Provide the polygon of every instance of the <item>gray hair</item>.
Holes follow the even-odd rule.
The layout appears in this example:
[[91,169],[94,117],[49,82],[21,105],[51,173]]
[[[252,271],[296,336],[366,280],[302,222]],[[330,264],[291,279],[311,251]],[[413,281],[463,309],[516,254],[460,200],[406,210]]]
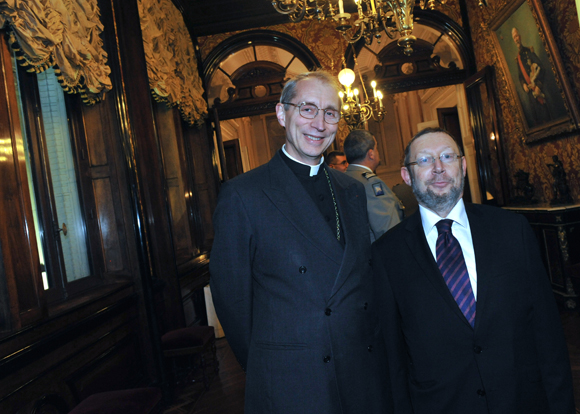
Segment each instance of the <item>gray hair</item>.
[[[434,133],[442,133],[448,135],[453,141],[457,143],[457,140],[446,130],[442,128],[436,127],[428,127],[418,132],[410,141],[405,149],[404,154],[404,161],[403,165],[406,166],[412,161],[410,159],[411,153],[410,149],[415,140],[427,134]],[[459,155],[463,156],[462,150],[458,144],[457,146]]]
[[[302,81],[310,79],[315,79],[333,88],[336,92],[337,109],[340,109],[339,93],[342,89],[336,77],[332,76],[329,72],[323,71],[315,71],[313,72],[306,72],[298,75],[288,81],[285,85],[281,93],[280,101],[281,103],[290,102],[296,97],[297,91],[297,84]],[[285,111],[289,110],[290,105],[285,105],[284,108]]]
[[350,132],[344,142],[344,150],[348,163],[356,163],[362,161],[366,156],[369,150],[375,148],[376,142],[374,136],[367,130],[358,129]]

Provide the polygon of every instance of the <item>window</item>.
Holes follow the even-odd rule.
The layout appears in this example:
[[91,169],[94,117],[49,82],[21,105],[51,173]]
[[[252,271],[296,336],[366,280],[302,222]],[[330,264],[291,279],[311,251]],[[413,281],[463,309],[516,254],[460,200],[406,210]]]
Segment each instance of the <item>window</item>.
[[13,63],[14,68],[19,114],[23,136],[27,175],[33,214],[35,230],[44,289],[49,302],[63,300],[76,292],[87,288],[97,281],[91,261],[89,240],[85,223],[85,208],[86,200],[83,200],[79,177],[81,172],[76,161],[78,156],[67,113],[67,102],[71,103],[76,98],[65,95],[52,68],[36,75],[27,73]]

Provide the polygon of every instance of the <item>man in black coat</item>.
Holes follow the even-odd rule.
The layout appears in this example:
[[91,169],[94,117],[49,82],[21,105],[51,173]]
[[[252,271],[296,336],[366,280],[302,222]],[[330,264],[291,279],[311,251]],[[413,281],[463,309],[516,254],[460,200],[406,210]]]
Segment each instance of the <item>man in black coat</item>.
[[324,164],[322,154],[334,140],[340,117],[340,106],[337,81],[324,71],[300,75],[286,84],[276,111],[279,122],[286,130],[286,143],[270,162],[223,184],[214,218],[215,237],[210,262],[212,295],[218,316],[234,353],[247,374],[245,412],[253,414],[344,413],[389,413],[386,363],[373,300],[365,190],[362,185],[344,174],[329,168]]
[[386,345],[396,414],[519,414],[542,413],[574,414],[574,405],[571,374],[566,347],[555,301],[532,230],[524,217],[498,208],[480,205],[464,205],[462,198],[466,163],[456,143],[448,133],[439,129],[428,129],[418,133],[406,149],[402,177],[413,189],[419,203],[419,211],[388,232],[373,245],[372,254],[376,297]]

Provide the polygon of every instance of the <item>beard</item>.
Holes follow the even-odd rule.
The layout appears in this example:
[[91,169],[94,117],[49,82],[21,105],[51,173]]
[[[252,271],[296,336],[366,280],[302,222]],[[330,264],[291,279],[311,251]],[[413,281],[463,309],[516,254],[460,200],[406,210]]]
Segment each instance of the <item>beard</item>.
[[436,180],[433,179],[425,182],[426,191],[421,191],[413,174],[411,173],[412,189],[419,203],[431,210],[437,212],[451,211],[461,197],[463,192],[465,176],[461,173],[459,184],[456,179],[450,179],[453,185],[447,193],[443,194],[435,194],[433,190],[427,187]]

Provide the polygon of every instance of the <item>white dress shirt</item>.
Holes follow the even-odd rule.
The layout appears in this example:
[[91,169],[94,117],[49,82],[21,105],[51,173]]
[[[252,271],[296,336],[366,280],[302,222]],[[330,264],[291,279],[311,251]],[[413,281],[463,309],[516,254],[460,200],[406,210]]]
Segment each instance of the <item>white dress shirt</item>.
[[[445,218],[453,220],[451,231],[453,235],[458,241],[461,247],[469,276],[475,300],[477,300],[477,278],[475,254],[473,244],[472,237],[463,199],[460,199],[451,211]],[[435,224],[443,219],[430,210],[420,205],[419,206],[423,228],[428,244],[436,261],[436,243],[438,236],[438,231]]]

